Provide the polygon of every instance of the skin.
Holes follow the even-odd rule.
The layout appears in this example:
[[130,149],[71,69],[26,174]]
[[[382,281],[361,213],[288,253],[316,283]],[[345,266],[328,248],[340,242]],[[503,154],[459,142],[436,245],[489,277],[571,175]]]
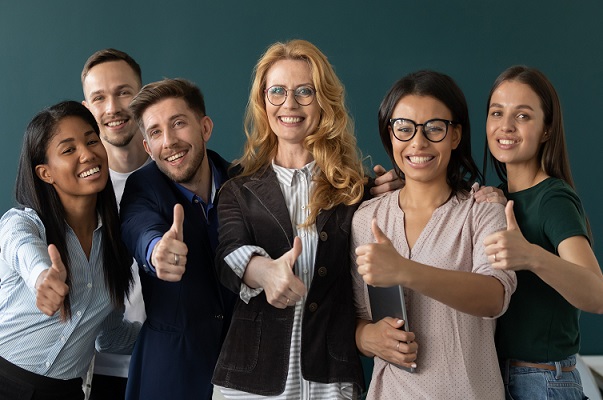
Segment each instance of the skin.
[[[415,262],[401,256],[374,220],[371,227],[376,242],[359,246],[355,249],[358,271],[368,285],[387,286],[401,285],[430,297],[462,312],[482,317],[497,315],[503,308],[504,290],[502,284],[493,277],[456,270],[444,270]],[[406,184],[400,192],[399,205],[405,214],[405,226],[408,244],[412,248],[434,211],[448,200],[451,190],[446,181],[446,171],[452,150],[458,146],[461,138],[462,126],[452,124],[445,139],[438,143],[429,142],[420,130],[409,142],[401,142],[391,135],[394,159],[406,177]],[[386,319],[375,323],[359,321],[356,332],[357,345],[363,354],[380,357],[388,361],[413,367],[417,349],[413,334],[400,331],[401,322]],[[400,99],[392,114],[392,118],[408,118],[420,123],[435,118],[453,120],[451,113],[443,103],[432,97],[409,95]],[[475,302],[475,298],[481,298],[481,302]]]
[[83,82],[83,88],[85,99],[82,104],[88,108],[94,116],[99,126],[103,142],[107,150],[109,158],[109,164],[112,170],[123,173],[131,172],[143,165],[147,158],[142,142],[142,136],[140,130],[129,111],[128,106],[132,99],[141,90],[141,83],[135,72],[124,60],[104,62],[91,68]]
[[[571,304],[581,310],[599,314],[603,313],[603,276],[597,260],[587,239],[583,236],[576,236],[565,239],[559,245],[557,249],[559,256],[555,255],[536,245],[529,243],[523,236],[513,213],[513,202],[508,202],[506,209],[508,229],[491,235],[485,238],[486,252],[493,267],[515,271],[524,270],[531,271],[556,290]],[[534,186],[549,176],[541,167],[537,154],[540,147],[548,138],[547,128],[544,124],[544,115],[539,98],[529,86],[515,81],[505,81],[493,93],[490,105],[486,128],[489,148],[493,156],[498,160],[506,164],[509,191],[514,192],[524,190]]]
[[[50,140],[46,154],[46,163],[36,166],[35,171],[38,178],[54,187],[57,192],[65,210],[66,220],[75,233],[85,253],[89,258],[92,242],[92,237],[96,224],[96,201],[98,192],[104,189],[108,179],[107,155],[100,139],[89,124],[77,117],[66,117],[58,123],[54,137]],[[69,290],[66,284],[66,270],[55,245],[49,245],[48,250],[51,261],[51,267],[40,274],[36,282],[36,306],[47,315],[52,316],[63,306],[63,301]]]

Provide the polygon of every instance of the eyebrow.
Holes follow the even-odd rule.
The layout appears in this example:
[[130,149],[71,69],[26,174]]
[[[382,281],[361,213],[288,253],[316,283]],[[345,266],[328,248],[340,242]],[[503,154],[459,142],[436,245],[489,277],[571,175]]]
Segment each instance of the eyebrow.
[[[526,109],[534,111],[534,110],[530,105],[520,104],[515,107],[515,109]],[[493,107],[500,108],[504,108],[503,105],[502,105],[498,103],[491,103],[489,107],[490,108],[495,108]]]
[[[63,144],[66,143],[74,142],[75,140],[75,138],[74,137],[70,137],[62,140],[58,143],[56,147],[58,147]],[[84,132],[84,136],[87,137],[93,134],[97,134],[96,133],[94,130],[91,130]]]
[[[123,84],[116,87],[115,90],[116,91],[123,90],[121,89],[128,88],[134,90],[134,89],[131,85],[127,84]],[[91,97],[97,94],[101,94],[105,92],[105,90],[104,89],[101,89],[94,91],[89,94],[89,97]]]
[[[179,113],[174,115],[168,118],[168,121],[174,121],[175,119],[182,118],[186,118],[186,115],[183,113]],[[145,128],[145,132],[155,128],[159,125],[159,123],[155,123],[149,126],[150,127]]]

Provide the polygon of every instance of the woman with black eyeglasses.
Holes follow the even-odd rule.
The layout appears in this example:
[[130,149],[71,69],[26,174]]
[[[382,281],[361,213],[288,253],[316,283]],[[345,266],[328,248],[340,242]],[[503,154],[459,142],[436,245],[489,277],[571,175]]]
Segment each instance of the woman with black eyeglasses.
[[[406,76],[394,84],[382,102],[379,111],[379,129],[382,142],[398,173],[407,182],[402,189],[363,203],[355,214],[352,224],[352,247],[355,251],[354,261],[357,267],[354,277],[358,319],[356,334],[357,344],[362,353],[375,359],[375,363],[368,399],[503,399],[504,395],[494,343],[495,318],[505,312],[516,285],[515,273],[492,269],[484,251],[483,239],[506,226],[503,205],[496,203],[476,203],[473,195],[478,185],[471,185],[481,176],[471,156],[469,116],[463,92],[450,77],[433,71],[421,71]],[[404,287],[408,321],[388,317],[371,322],[370,302],[367,285],[387,287],[397,285]],[[415,369],[412,374],[398,366]]]

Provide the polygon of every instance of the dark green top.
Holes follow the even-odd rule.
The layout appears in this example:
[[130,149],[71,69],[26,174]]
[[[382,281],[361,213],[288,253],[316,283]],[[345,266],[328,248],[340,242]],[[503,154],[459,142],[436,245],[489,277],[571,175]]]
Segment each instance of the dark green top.
[[[516,291],[512,296],[507,312],[498,319],[496,337],[497,350],[500,357],[535,362],[560,361],[578,352],[580,343],[579,324],[580,311],[567,302],[562,296],[533,273],[528,271],[518,271],[517,276],[518,283]],[[550,252],[558,255],[557,247],[563,240],[575,236],[584,236],[588,238],[585,214],[580,200],[572,188],[562,180],[555,178],[549,178],[533,187],[514,193],[508,193],[508,187],[502,187],[508,200],[514,200],[514,212],[518,223],[525,238],[531,243],[536,244]]]

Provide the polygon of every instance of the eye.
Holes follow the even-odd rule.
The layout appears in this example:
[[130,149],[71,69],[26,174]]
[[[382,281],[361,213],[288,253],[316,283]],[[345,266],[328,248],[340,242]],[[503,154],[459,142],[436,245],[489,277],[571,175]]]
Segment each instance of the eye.
[[88,145],[95,145],[100,142],[99,141],[98,138],[93,138],[95,139],[91,139],[88,141]]
[[282,96],[286,95],[286,90],[284,87],[278,86],[273,86],[268,89],[268,94],[276,96]]
[[522,120],[526,120],[530,119],[530,116],[527,114],[518,114],[517,117],[517,119]]
[[154,129],[152,130],[147,132],[147,135],[150,137],[148,138],[152,138],[158,135],[160,131],[156,129]]
[[130,92],[126,90],[119,91],[119,96],[128,96],[132,94]]
[[73,153],[74,149],[73,147],[66,147],[68,148],[64,148],[60,153],[65,155]]
[[181,120],[175,120],[173,126],[176,127],[181,127],[185,125],[185,121]]
[[300,87],[295,90],[295,94],[296,96],[307,97],[312,96],[314,93],[314,89],[310,87],[306,86],[301,86],[303,87]]
[[103,100],[105,98],[102,96],[95,96],[94,98],[93,96],[92,102],[98,102]]

